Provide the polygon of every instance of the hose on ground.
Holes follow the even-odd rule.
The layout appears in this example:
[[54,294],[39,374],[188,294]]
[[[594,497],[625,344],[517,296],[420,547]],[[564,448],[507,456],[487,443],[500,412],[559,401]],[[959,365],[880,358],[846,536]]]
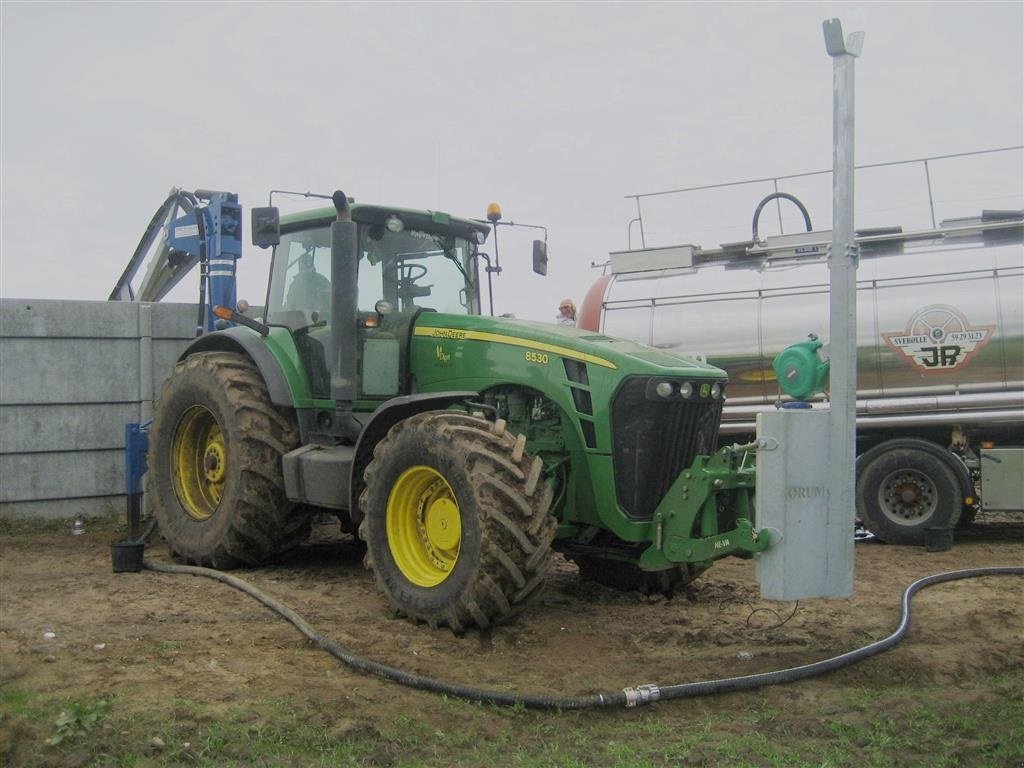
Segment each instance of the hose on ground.
[[138,538],[135,543],[145,543],[151,536],[155,530],[157,525],[157,521],[154,515],[150,520],[145,529]]
[[313,644],[353,668],[400,684],[475,702],[540,709],[566,710],[611,707],[632,707],[660,700],[694,697],[759,688],[818,676],[858,662],[890,649],[904,638],[910,627],[912,597],[919,590],[937,584],[960,579],[999,575],[1024,575],[1024,567],[1007,566],[976,568],[940,573],[920,578],[905,589],[901,600],[902,618],[896,630],[885,638],[841,655],[797,667],[736,677],[662,686],[647,684],[618,691],[577,696],[559,696],[507,693],[447,682],[405,671],[367,659],[339,645],[320,633],[294,611],[247,582],[224,572],[202,567],[160,563],[144,559],[144,567],[155,572],[201,576],[216,580],[243,591],[290,622]]

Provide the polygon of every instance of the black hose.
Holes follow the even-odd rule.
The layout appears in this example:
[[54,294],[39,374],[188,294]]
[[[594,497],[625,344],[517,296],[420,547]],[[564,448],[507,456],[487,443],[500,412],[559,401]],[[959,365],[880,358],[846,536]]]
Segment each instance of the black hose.
[[440,681],[405,671],[363,658],[323,636],[291,609],[260,591],[249,583],[223,572],[201,567],[165,564],[144,560],[144,567],[157,572],[187,574],[212,578],[234,587],[248,594],[289,621],[314,644],[355,669],[412,687],[473,701],[511,706],[518,705],[534,708],[553,709],[576,709],[625,704],[625,692],[565,698],[548,696],[509,694]]
[[148,540],[155,530],[157,525],[157,521],[155,516],[150,518],[146,528],[134,543],[144,543]]
[[807,232],[812,232],[812,226],[809,214],[806,208],[799,199],[792,195],[784,192],[776,192],[770,194],[760,201],[755,210],[752,223],[752,238],[754,243],[759,242],[759,220],[762,210],[767,203],[775,199],[784,199],[793,202],[798,208],[803,216]]
[[357,670],[408,686],[477,702],[530,708],[563,710],[621,706],[631,707],[659,700],[694,697],[756,688],[804,679],[836,670],[887,650],[902,640],[909,629],[911,613],[911,598],[919,590],[938,583],[967,578],[996,575],[1024,575],[1024,567],[994,567],[959,570],[927,576],[912,583],[903,593],[901,622],[895,631],[886,638],[838,656],[792,668],[737,677],[664,686],[649,684],[614,692],[569,697],[506,693],[446,682],[401,670],[361,657],[320,634],[294,611],[243,580],[220,571],[200,567],[166,564],[145,560],[144,567],[157,572],[202,576],[214,579],[245,592],[290,622],[315,645]]
[[206,299],[207,283],[209,279],[209,255],[207,251],[206,226],[203,209],[197,207],[194,211],[198,233],[200,274],[198,310],[196,336],[202,335],[206,328]]
[[935,584],[959,579],[995,575],[1024,575],[1024,567],[1005,567],[978,568],[947,572],[924,577],[914,582],[904,591],[901,602],[902,616],[900,623],[894,632],[885,638],[849,652],[816,662],[787,669],[719,680],[672,685],[661,690],[661,698],[666,699],[694,697],[708,694],[751,689],[786,682],[790,682],[827,673],[863,660],[890,649],[902,640],[909,630],[911,615],[911,598],[919,590]]

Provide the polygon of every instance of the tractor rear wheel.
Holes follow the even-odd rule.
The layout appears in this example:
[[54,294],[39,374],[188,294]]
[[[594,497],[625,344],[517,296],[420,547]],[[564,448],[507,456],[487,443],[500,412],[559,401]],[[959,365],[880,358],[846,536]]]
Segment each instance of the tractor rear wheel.
[[261,563],[302,542],[309,534],[309,515],[297,512],[285,496],[281,456],[296,447],[300,439],[294,416],[273,406],[258,370],[247,358],[237,353],[209,352],[192,355],[178,364],[163,388],[151,430],[147,490],[159,527],[174,553],[192,563],[221,569]]
[[396,424],[377,446],[365,473],[366,486],[359,501],[364,516],[359,535],[367,544],[366,564],[373,572],[379,588],[399,613],[435,627],[445,624],[458,634],[473,625],[485,628],[512,617],[538,595],[552,563],[551,546],[557,523],[549,513],[552,496],[550,486],[541,478],[542,462],[524,451],[525,439],[506,433],[504,421],[491,422],[458,412],[434,411],[416,415]]

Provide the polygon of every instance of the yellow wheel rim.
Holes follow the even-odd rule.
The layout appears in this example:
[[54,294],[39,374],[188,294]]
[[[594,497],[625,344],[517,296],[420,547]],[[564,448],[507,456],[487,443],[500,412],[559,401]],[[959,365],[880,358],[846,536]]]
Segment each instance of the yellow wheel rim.
[[195,520],[205,520],[215,512],[223,494],[227,469],[227,452],[222,431],[214,415],[205,407],[197,405],[188,409],[179,422],[174,434],[171,453],[174,464],[172,468],[173,485],[179,501],[187,514]]
[[400,571],[413,584],[423,587],[434,587],[441,583],[450,575],[457,561],[461,544],[461,519],[460,510],[451,487],[441,474],[430,467],[419,465],[405,470],[396,481],[389,495],[386,513],[386,533],[391,554]]

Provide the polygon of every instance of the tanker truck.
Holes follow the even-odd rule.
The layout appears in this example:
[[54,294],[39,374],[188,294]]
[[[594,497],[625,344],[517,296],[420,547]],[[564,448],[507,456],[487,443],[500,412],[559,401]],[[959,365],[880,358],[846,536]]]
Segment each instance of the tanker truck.
[[[925,544],[928,531],[949,531],[981,512],[1019,512],[1024,503],[1024,211],[983,211],[980,216],[943,221],[930,229],[904,232],[900,227],[856,232],[860,253],[857,281],[857,426],[856,507],[862,525],[886,543]],[[612,252],[604,273],[590,288],[580,308],[580,326],[609,336],[626,338],[726,369],[730,380],[720,434],[742,441],[754,434],[757,412],[781,406],[785,400],[772,367],[773,358],[791,343],[812,335],[828,341],[828,231],[809,231],[759,239],[756,232],[752,241],[705,249],[695,244]],[[827,407],[827,392],[813,400],[811,407]],[[827,345],[816,353],[827,359]]]

